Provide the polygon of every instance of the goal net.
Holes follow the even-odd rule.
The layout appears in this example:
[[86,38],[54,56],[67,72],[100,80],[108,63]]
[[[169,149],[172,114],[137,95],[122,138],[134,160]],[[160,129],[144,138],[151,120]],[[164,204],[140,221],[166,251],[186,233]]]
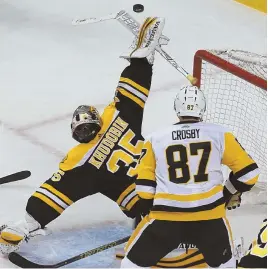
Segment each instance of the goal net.
[[[267,66],[267,58],[266,56],[240,50],[200,50],[196,52],[194,59],[194,69],[193,76],[199,79],[197,86],[204,91],[207,101],[207,110],[204,116],[204,121],[211,122],[225,126],[231,129],[241,144],[257,163],[261,170],[261,174],[258,182],[252,192],[246,193],[243,202],[251,204],[259,204],[266,203],[267,163],[266,165],[267,147],[267,82],[266,78]],[[226,176],[228,175],[226,169]]]

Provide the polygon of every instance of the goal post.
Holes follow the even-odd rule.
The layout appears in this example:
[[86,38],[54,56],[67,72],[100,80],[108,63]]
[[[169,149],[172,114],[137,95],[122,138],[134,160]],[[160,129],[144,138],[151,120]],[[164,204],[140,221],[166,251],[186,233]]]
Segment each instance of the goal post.
[[207,109],[204,117],[204,121],[210,122],[226,126],[233,132],[241,144],[257,163],[261,170],[261,174],[256,186],[253,197],[246,198],[246,202],[255,204],[266,203],[267,164],[266,160],[267,154],[267,81],[266,77],[267,73],[267,56],[240,50],[198,50],[195,54],[194,59],[193,76],[198,79],[197,86],[204,92],[207,102]]

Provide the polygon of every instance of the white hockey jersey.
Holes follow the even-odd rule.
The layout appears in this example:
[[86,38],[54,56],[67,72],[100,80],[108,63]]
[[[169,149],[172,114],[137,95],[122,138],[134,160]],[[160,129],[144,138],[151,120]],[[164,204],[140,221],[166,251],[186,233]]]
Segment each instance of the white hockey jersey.
[[144,199],[154,199],[153,207],[149,216],[155,219],[178,221],[192,221],[213,219],[220,218],[225,216],[225,201],[223,195],[223,188],[224,178],[221,168],[222,164],[226,165],[233,171],[234,175],[229,183],[235,189],[242,192],[248,190],[254,185],[258,178],[259,174],[259,170],[256,163],[245,151],[233,135],[224,127],[217,125],[203,122],[189,123],[184,122],[176,124],[162,131],[152,134],[148,140],[144,143],[144,150],[145,154],[140,161],[138,177],[136,183],[136,189],[140,197]]

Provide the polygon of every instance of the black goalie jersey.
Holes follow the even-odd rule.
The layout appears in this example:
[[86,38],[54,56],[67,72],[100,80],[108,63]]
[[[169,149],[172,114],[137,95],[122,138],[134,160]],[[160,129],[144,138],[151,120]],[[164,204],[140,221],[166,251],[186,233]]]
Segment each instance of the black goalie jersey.
[[122,73],[120,78],[113,103],[106,107],[101,117],[102,118],[103,126],[95,139],[86,144],[80,144],[70,150],[59,166],[59,170],[34,193],[28,202],[27,208],[27,212],[31,215],[43,226],[50,222],[58,216],[68,207],[73,203],[82,198],[97,193],[101,193],[116,202],[126,214],[132,211],[139,198],[136,194],[135,190],[134,177],[137,174],[136,169],[137,163],[142,151],[143,145],[143,138],[141,134],[141,129],[144,106],[149,94],[152,75],[152,66],[148,63],[146,59],[133,59],[130,66],[126,67]]

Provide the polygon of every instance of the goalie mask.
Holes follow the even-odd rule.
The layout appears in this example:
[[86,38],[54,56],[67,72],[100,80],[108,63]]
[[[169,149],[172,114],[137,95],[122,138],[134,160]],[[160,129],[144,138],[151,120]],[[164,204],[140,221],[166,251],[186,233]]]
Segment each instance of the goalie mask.
[[80,143],[87,143],[94,139],[100,130],[102,126],[102,122],[99,114],[96,108],[92,106],[82,105],[77,108],[73,114],[72,123],[71,122],[72,137],[77,141]]
[[181,88],[180,92],[177,95],[174,102],[174,108],[176,112],[178,117],[195,117],[200,118],[201,121],[206,110],[206,102],[205,97],[203,93],[198,87],[194,86],[186,86],[182,88]]

